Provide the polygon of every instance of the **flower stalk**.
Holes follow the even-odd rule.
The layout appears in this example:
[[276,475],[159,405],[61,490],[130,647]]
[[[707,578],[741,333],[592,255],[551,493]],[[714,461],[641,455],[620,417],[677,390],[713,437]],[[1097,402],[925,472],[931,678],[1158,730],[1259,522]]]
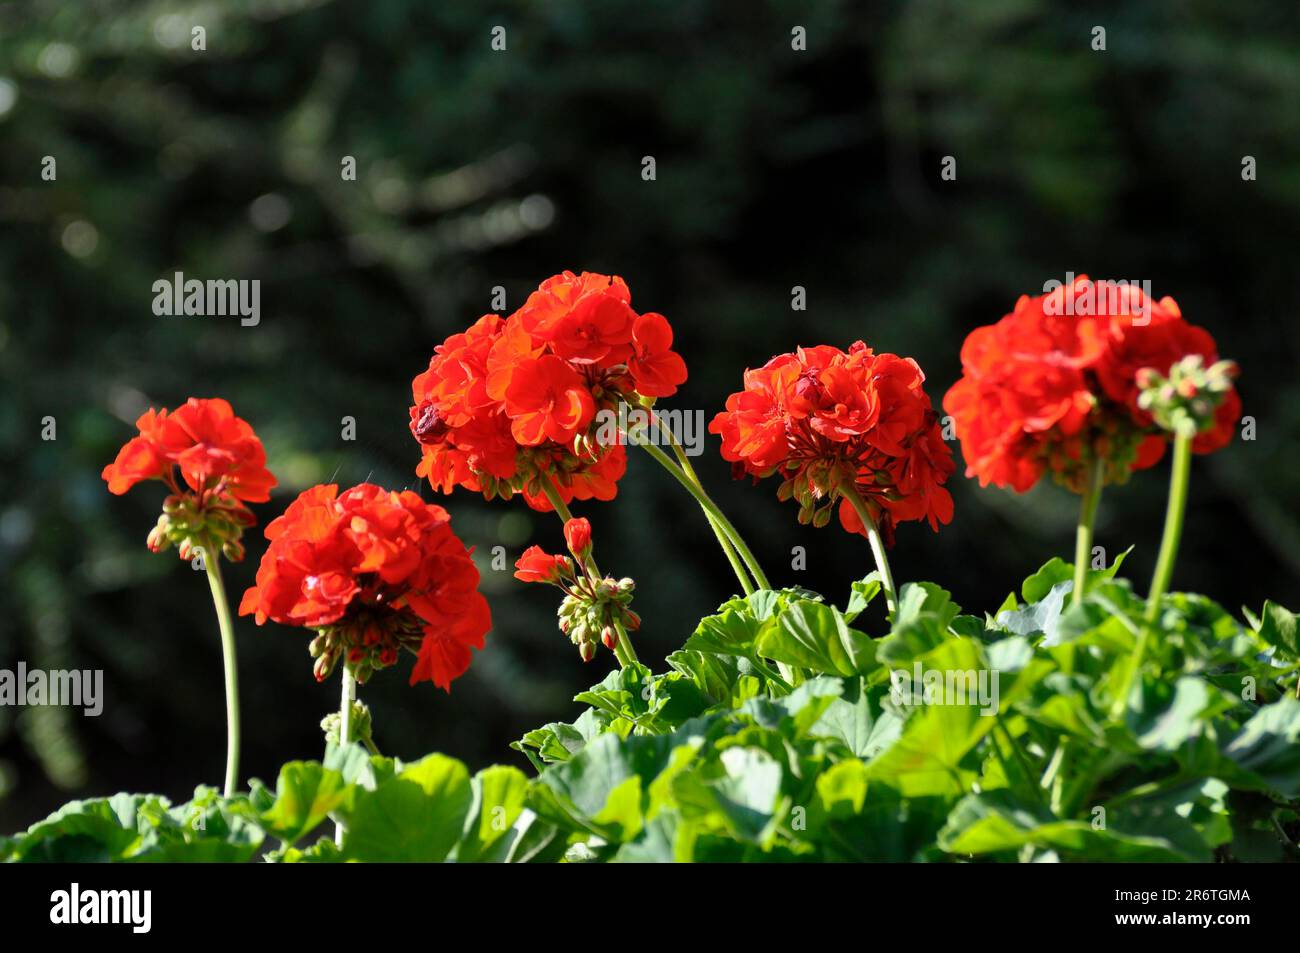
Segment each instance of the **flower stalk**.
[[1079,521],[1076,530],[1075,558],[1071,604],[1078,605],[1082,600],[1084,595],[1093,542],[1095,520],[1102,491],[1105,468],[1105,460],[1098,454],[1090,465],[1087,486],[1081,500]]
[[[355,679],[350,665],[346,662],[341,666],[342,678],[339,723],[339,740],[340,748],[348,743],[351,731],[351,721],[352,705],[355,698]],[[335,826],[335,843],[338,847],[342,847],[345,834],[345,824],[339,819]]]
[[227,751],[223,792],[226,798],[233,797],[238,783],[240,752],[240,721],[236,649],[229,607],[219,566],[219,558],[214,550],[201,553],[203,560],[218,620],[221,637],[224,671],[227,731]]
[[1164,527],[1160,549],[1147,602],[1145,617],[1148,622],[1154,622],[1158,616],[1161,601],[1171,582],[1175,560],[1180,543],[1189,485],[1192,437],[1184,432],[1175,436],[1170,487]]
[[[694,481],[657,446],[648,440],[638,440],[639,445],[667,471],[693,496],[713,525],[721,543],[724,536],[728,539],[738,555],[748,569],[759,588],[770,589],[771,585],[750,549],[733,525],[698,483],[698,476]],[[734,560],[732,564],[743,586],[745,581]]]
[[887,609],[891,620],[896,618],[898,606],[896,590],[890,566],[877,523],[854,485],[852,479],[841,481],[837,490],[848,500],[864,526],[877,568],[881,576],[881,587],[885,597]]

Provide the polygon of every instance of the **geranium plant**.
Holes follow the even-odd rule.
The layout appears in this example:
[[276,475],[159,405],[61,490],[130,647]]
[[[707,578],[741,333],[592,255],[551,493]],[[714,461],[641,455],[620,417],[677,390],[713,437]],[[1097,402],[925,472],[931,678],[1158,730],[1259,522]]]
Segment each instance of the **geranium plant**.
[[[962,350],[963,377],[945,395],[970,477],[1023,492],[1047,474],[1082,497],[1074,564],[1054,557],[999,602],[965,613],[937,582],[896,582],[885,552],[899,523],[922,520],[936,529],[954,517],[946,482],[955,468],[916,362],[856,344],[804,346],[749,371],[711,424],[738,476],[779,477],[777,497],[799,503],[798,520],[867,536],[877,565],[836,602],[806,588],[773,587],[652,408],[687,380],[665,317],[634,312],[621,278],[567,272],[546,281],[514,315],[485,317],[440,345],[414,384],[409,426],[422,450],[418,473],[443,493],[460,487],[560,514],[566,554],[533,544],[516,560],[515,578],[560,589],[559,627],[588,663],[604,644],[619,664],[576,700],[575,716],[533,729],[513,745],[535,772],[499,765],[474,773],[439,753],[409,763],[380,755],[352,688],[408,651],[416,656],[410,679],[448,688],[482,647],[491,618],[470,556],[441,507],[374,486],[308,488],[265,530],[269,542],[241,613],[310,630],[317,679],[341,667],[344,693],[324,759],[284,764],[273,790],[254,779],[245,790],[200,788],[187,804],[140,794],[74,802],[0,846],[7,860],[538,861],[1230,861],[1300,857],[1300,641],[1294,614],[1272,601],[1239,619],[1205,596],[1170,590],[1194,453],[1226,448],[1240,412],[1235,368],[1168,298],[1152,303],[1132,289],[1108,300],[1088,281],[1020,303],[998,323],[972,331]],[[627,464],[623,441],[658,430],[673,452],[639,441],[701,505],[741,588],[681,640],[658,674],[638,659],[629,634],[642,626],[632,580],[605,575],[596,564],[591,520],[568,512],[571,502],[613,499]],[[238,533],[272,485],[259,444],[223,402],[192,402],[176,414],[150,413],[105,477],[114,493],[156,476],[173,490],[149,545],[243,555]],[[1101,489],[1155,463],[1173,443],[1171,491],[1154,580],[1142,595],[1121,575],[1123,557],[1090,572],[1091,534]],[[614,443],[600,439],[596,414],[628,405],[647,412]],[[887,611],[883,628],[866,611],[882,593]],[[1079,311],[1071,294],[1112,302]],[[217,599],[226,643],[230,620]]]

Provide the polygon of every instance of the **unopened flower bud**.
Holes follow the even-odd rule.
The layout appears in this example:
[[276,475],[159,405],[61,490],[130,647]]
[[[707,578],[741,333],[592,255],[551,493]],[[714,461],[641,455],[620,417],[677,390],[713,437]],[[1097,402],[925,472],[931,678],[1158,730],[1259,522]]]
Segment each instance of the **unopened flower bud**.
[[152,552],[159,553],[164,551],[170,547],[171,543],[162,524],[155,526],[148,535],[146,540],[147,546]]
[[602,642],[609,650],[614,650],[618,643],[618,637],[617,633],[612,626],[606,625],[602,631]]
[[331,653],[326,653],[321,655],[314,664],[313,669],[313,675],[318,682],[322,682],[328,677],[334,666],[335,656]]
[[1143,367],[1137,371],[1135,382],[1139,388],[1145,390],[1155,386],[1162,377],[1155,368],[1149,367]]
[[596,648],[593,642],[585,641],[578,644],[579,652],[583,662],[589,662],[593,660],[596,654]]

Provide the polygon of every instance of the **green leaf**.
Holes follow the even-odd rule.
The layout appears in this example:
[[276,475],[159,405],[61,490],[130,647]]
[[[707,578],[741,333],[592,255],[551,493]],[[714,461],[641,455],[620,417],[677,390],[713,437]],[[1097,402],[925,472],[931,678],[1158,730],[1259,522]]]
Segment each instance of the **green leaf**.
[[1136,737],[1137,743],[1144,749],[1172,753],[1178,751],[1191,739],[1198,737],[1205,731],[1209,719],[1232,705],[1202,679],[1185,675],[1172,686],[1161,680],[1144,680],[1126,714],[1126,722]]
[[1063,582],[1073,582],[1073,565],[1064,561],[1059,557],[1053,557],[1037,571],[1022,582],[1021,594],[1026,604],[1032,604],[1040,601],[1047,596],[1053,587]]
[[506,766],[493,766],[479,772],[472,780],[473,799],[471,808],[467,814],[465,830],[456,853],[456,859],[462,862],[492,860],[490,851],[513,827],[523,811],[527,794],[528,780],[518,769]]
[[954,854],[983,854],[1015,851],[1030,845],[1089,860],[1124,862],[1205,862],[1211,859],[1210,850],[1190,823],[1167,810],[1111,812],[1110,816],[1099,815],[1096,822],[1056,818],[1040,806],[1022,803],[1007,789],[967,796],[958,804],[938,838],[939,847]]
[[164,813],[169,802],[156,796],[134,795],[122,793],[109,798],[69,802],[44,820],[34,825],[18,838],[10,859],[20,861],[63,862],[102,862],[127,859],[140,851],[143,841],[140,829],[142,808],[153,804]]
[[[752,655],[754,642],[757,637],[761,622],[750,603],[743,599],[733,599],[721,606],[719,613],[702,619],[699,625],[683,646],[683,650],[746,657]],[[775,605],[775,593],[766,593],[772,597]]]
[[887,687],[883,685],[869,690],[862,679],[845,679],[842,693],[833,699],[810,730],[810,734],[830,737],[842,742],[853,756],[859,758],[871,758],[894,742],[901,733],[905,719],[895,710],[885,710],[881,703],[888,693]]
[[997,626],[1015,635],[1030,635],[1041,633],[1045,636],[1044,645],[1050,646],[1059,642],[1058,625],[1067,597],[1072,590],[1072,581],[1057,582],[1040,600],[1018,609],[1000,612],[995,619]]
[[[529,806],[552,822],[578,830],[586,830],[618,842],[634,838],[641,829],[641,793],[667,764],[672,740],[670,736],[638,736],[621,739],[610,733],[596,738],[569,760],[552,766],[543,772],[529,794]],[[640,779],[635,785],[627,784],[634,777]]]
[[565,761],[584,748],[591,739],[597,737],[607,729],[609,722],[607,717],[593,709],[588,709],[571,724],[555,722],[529,732],[521,739],[511,744],[512,748],[527,755],[539,772],[548,764]]
[[1262,612],[1258,634],[1265,642],[1276,647],[1279,653],[1291,661],[1300,661],[1300,641],[1297,634],[1297,620],[1293,613],[1279,605],[1270,601],[1266,601]]
[[851,622],[863,611],[867,608],[882,589],[882,579],[879,571],[873,571],[861,580],[852,583],[850,597],[844,615],[846,621]]
[[1279,701],[1261,708],[1224,747],[1222,753],[1241,771],[1234,781],[1274,791],[1286,797],[1300,796],[1300,703],[1288,695]]
[[373,792],[359,792],[348,812],[343,852],[346,859],[377,862],[440,862],[460,838],[473,798],[469,775],[463,763],[435,753],[404,768],[393,777],[379,783]]
[[960,607],[951,601],[951,594],[933,582],[904,583],[898,594],[898,611],[894,620],[894,627],[898,628],[920,618],[923,613],[933,615],[939,618],[942,627],[946,628],[960,612]]
[[267,831],[290,846],[306,836],[327,818],[329,814],[341,805],[349,794],[350,787],[339,773],[315,762],[291,762],[282,766],[277,783],[276,797],[272,806],[261,814],[261,819]]
[[756,648],[760,655],[801,668],[845,676],[869,672],[876,668],[875,654],[876,644],[869,636],[848,626],[843,614],[832,606],[802,600],[790,606],[772,622],[765,623]]

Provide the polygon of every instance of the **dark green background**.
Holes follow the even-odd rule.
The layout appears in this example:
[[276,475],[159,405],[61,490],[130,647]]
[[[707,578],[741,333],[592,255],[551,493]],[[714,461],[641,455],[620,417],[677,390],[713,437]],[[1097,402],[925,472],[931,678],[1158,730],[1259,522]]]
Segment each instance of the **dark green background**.
[[[21,828],[69,797],[128,788],[185,797],[196,783],[220,781],[224,732],[219,642],[203,576],[143,548],[163,493],[155,484],[112,498],[99,478],[143,406],[221,394],[258,429],[283,486],[258,515],[265,524],[303,487],[330,478],[411,487],[418,451],[407,430],[408,386],[436,343],[488,310],[492,286],[505,286],[511,309],[543,278],[566,267],[623,274],[638,306],[670,317],[691,378],[670,405],[714,413],[745,369],[797,344],[866,342],[920,360],[937,401],[955,378],[963,335],[1067,271],[1150,281],[1242,363],[1241,391],[1258,436],[1195,464],[1187,536],[1174,584],[1203,590],[1233,609],[1271,597],[1296,607],[1300,562],[1296,278],[1300,215],[1300,10],[1294,4],[1112,3],[1089,8],[1027,0],[853,4],[842,2],[304,2],[211,4],[33,1],[0,5],[0,228],[0,666],[104,668],[108,702],[97,720],[61,709],[0,709],[0,831]],[[604,676],[610,657],[585,666],[553,625],[554,593],[488,570],[483,581],[497,622],[486,649],[449,696],[386,671],[366,688],[383,750],[409,758],[437,748],[479,765],[523,761],[505,746],[529,727],[577,714],[571,695]],[[645,455],[635,453],[615,503],[579,508],[593,520],[601,565],[638,579],[642,658],[656,665],[734,585],[694,504]],[[892,561],[900,579],[938,579],[970,610],[991,609],[1039,563],[1070,548],[1076,500],[1049,484],[1019,498],[956,476],[956,520],[940,534],[905,525]],[[312,681],[304,631],[238,622],[245,731],[244,774],[272,778],[280,761],[320,754],[319,720],[336,702],[337,684]],[[836,529],[800,528],[771,485],[733,484],[711,438],[701,475],[756,548],[774,581],[839,595],[870,567],[866,545]],[[1145,588],[1158,538],[1167,476],[1161,467],[1103,499],[1097,539],[1113,554],[1134,543],[1129,574]],[[151,283],[177,269],[191,277],[261,279],[263,322],[153,316]],[[561,545],[554,518],[460,494],[447,501],[461,536],[486,556],[492,546]],[[260,534],[249,538],[251,560],[227,573],[237,599],[263,550]],[[207,52],[189,50],[193,23],[207,27]],[[957,182],[939,180],[942,156],[957,157]],[[356,156],[358,181],[340,180],[342,156]],[[489,48],[494,25],[507,27],[507,53]],[[791,312],[793,285],[807,288],[808,311]],[[340,440],[342,416],[356,417],[358,441]],[[791,547],[807,546],[807,571],[791,570]],[[57,182],[39,178],[44,155],[57,158]],[[793,26],[807,28],[807,52],[791,51]],[[1107,27],[1107,50],[1090,49],[1094,24]],[[1241,180],[1244,155],[1258,160],[1258,181]],[[39,439],[44,416],[57,419],[57,440]],[[656,157],[657,181],[641,180],[644,155]]]

